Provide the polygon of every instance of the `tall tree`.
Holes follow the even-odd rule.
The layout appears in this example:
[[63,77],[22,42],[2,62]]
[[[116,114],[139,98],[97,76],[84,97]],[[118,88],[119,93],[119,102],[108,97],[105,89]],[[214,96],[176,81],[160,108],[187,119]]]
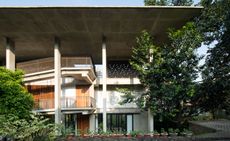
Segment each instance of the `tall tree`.
[[205,62],[204,69],[202,73],[203,78],[203,82],[201,85],[201,92],[204,98],[202,104],[201,104],[204,110],[214,112],[219,109],[226,109],[230,114],[230,55],[229,57],[230,51],[230,9],[230,0],[202,0],[201,3],[204,7],[201,17],[198,19],[197,23],[200,30],[204,37],[204,44],[209,45],[215,41],[217,44],[213,47],[208,49],[208,55]]
[[145,5],[148,6],[154,5],[157,6],[157,5],[162,6],[191,6],[193,4],[193,0],[144,0]]
[[160,5],[163,6],[168,5],[167,2],[167,0],[144,0],[144,2],[146,6],[149,6],[154,5],[152,6],[156,5]]
[[166,118],[170,119],[179,124],[184,123],[193,113],[191,106],[193,102],[192,100],[195,95],[195,82],[194,82],[197,77],[197,73],[198,69],[197,65],[200,58],[196,56],[195,50],[200,46],[202,38],[196,29],[194,23],[188,23],[179,30],[170,30],[169,35],[170,43],[162,46],[155,45],[153,40],[149,33],[143,32],[141,36],[137,38],[137,44],[134,48],[132,58],[130,62],[131,66],[139,73],[139,78],[145,89],[145,90],[141,96],[135,99],[130,93],[126,92],[124,96],[125,98],[124,102],[130,102],[135,100],[141,108],[145,109],[150,108],[153,114],[157,116],[161,119]]
[[23,118],[30,117],[30,113],[32,109],[33,105],[33,99],[31,94],[29,94],[23,86],[22,83],[22,72],[20,71],[16,71],[14,72],[6,69],[2,67],[0,67],[0,115],[11,115],[11,114],[20,118]]
[[22,78],[23,73],[20,71],[11,71],[4,68],[0,66],[0,126],[0,136],[7,137],[7,140],[34,140],[32,141],[40,140],[47,141],[54,140],[55,136],[56,129],[53,124],[50,124],[48,119],[45,119],[36,115],[31,112],[33,105],[33,100],[32,95],[28,93],[28,91],[24,88]]

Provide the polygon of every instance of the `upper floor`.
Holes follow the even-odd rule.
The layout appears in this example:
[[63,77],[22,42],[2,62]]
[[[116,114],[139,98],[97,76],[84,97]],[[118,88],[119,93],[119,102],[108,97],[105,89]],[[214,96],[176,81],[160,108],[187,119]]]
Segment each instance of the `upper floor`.
[[[96,75],[94,66],[90,57],[62,57],[61,60],[61,73],[62,77],[72,77],[74,78],[82,84],[92,84],[96,78]],[[23,70],[25,74],[24,77],[24,81],[25,83],[34,81],[41,80],[49,79],[54,77],[54,59],[55,58],[51,57],[49,58],[45,58],[22,62],[16,64],[16,68],[19,69]]]
[[[92,58],[90,57],[61,57],[61,71],[62,77],[72,77],[76,79],[80,84],[89,84],[102,85],[102,65],[100,64],[94,64]],[[54,77],[54,58],[52,57],[48,57],[50,58],[45,58],[33,60],[30,61],[20,62],[16,64],[16,68],[19,69],[23,70],[25,74],[24,77],[24,81],[25,83],[30,82],[41,80],[49,79]],[[134,70],[133,70],[128,61],[108,61],[107,66],[107,84],[110,85],[136,85],[140,84],[140,82],[138,78],[138,74],[139,73]]]
[[[98,109],[99,113],[103,107],[103,103],[102,98],[103,96],[101,87],[102,83],[101,79],[101,65],[94,65],[93,60],[89,57],[61,57],[61,87],[60,106],[63,111],[69,111],[69,112],[74,110],[93,111]],[[35,103],[34,106],[34,110],[42,112],[53,112],[55,107],[54,100],[55,100],[54,87],[54,58],[50,57],[51,58],[46,58],[23,62],[17,63],[16,65],[17,69],[23,70],[25,74],[24,79],[25,84],[29,92],[33,94],[34,99]],[[116,87],[122,86],[135,85],[139,85],[139,81],[137,77],[138,73],[133,70],[127,61],[108,61],[107,74],[107,82],[108,86],[107,95],[107,108],[111,109],[116,108],[136,108],[136,104],[132,104],[120,105],[119,103],[122,98],[122,94],[116,91]]]
[[[140,83],[139,79],[138,78],[138,72],[133,69],[129,63],[129,61],[127,60],[124,60],[120,61],[108,61],[107,66],[107,84],[110,85],[139,85]],[[102,83],[102,66],[100,65],[95,65],[96,72],[97,76],[96,83],[97,85],[101,85]]]
[[[93,87],[90,85],[72,85],[70,86],[63,86],[60,98],[60,103],[61,101],[60,107],[62,111],[70,111],[75,110],[82,111],[80,110],[89,111],[95,110],[96,106],[96,100],[95,100]],[[54,85],[52,85],[52,81],[49,85],[43,82],[41,83],[35,83],[28,85],[26,85],[26,87],[29,92],[33,94],[34,102],[34,110],[42,112],[48,112],[46,111],[53,112],[54,110],[54,96],[55,98],[54,89]]]

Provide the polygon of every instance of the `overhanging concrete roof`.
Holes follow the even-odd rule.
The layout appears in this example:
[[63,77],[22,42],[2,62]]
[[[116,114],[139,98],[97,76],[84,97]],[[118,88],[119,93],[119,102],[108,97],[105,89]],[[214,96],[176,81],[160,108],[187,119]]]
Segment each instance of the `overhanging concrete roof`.
[[0,7],[0,56],[3,63],[5,59],[5,37],[9,37],[15,41],[16,62],[53,56],[53,48],[54,36],[58,36],[61,40],[61,48],[62,56],[92,56],[95,63],[101,63],[101,51],[102,35],[107,36],[107,52],[108,60],[122,60],[130,57],[132,47],[135,43],[136,37],[144,29],[150,32],[154,37],[158,43],[167,42],[167,35],[166,33],[169,27],[175,28],[179,28],[186,22],[192,19],[200,14],[202,7],[158,7],[152,6],[154,7]]

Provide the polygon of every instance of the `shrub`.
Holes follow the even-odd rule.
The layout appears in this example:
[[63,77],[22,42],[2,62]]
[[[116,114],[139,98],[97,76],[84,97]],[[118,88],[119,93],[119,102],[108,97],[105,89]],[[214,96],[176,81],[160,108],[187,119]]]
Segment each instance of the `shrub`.
[[43,141],[49,141],[54,140],[55,136],[55,128],[54,124],[50,124],[48,121],[48,120],[33,114],[31,114],[30,119],[21,119],[16,116],[12,115],[10,116],[0,116],[0,126],[1,124],[0,131],[0,135],[9,138],[21,141],[29,140],[38,141],[42,140]]

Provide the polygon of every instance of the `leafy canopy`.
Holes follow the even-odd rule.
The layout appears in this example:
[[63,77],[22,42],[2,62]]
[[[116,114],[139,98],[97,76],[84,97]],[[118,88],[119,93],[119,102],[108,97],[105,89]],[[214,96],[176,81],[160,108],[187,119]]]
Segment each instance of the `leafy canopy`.
[[230,37],[230,0],[202,0],[201,3],[204,7],[202,14],[197,21],[199,31],[203,34],[204,38],[204,43],[209,46],[214,41],[218,43],[213,47],[209,48],[207,57],[204,66],[202,73],[203,82],[200,86],[200,92],[203,96],[203,100],[201,104],[202,109],[206,111],[212,111],[212,113],[219,109],[225,109],[230,114],[230,55],[229,57],[230,51],[230,43],[229,45]]
[[202,39],[199,33],[196,29],[194,23],[188,23],[179,30],[169,30],[169,37],[171,43],[159,46],[155,44],[153,39],[149,33],[145,31],[137,38],[137,45],[133,49],[132,58],[130,62],[131,66],[137,71],[139,72],[139,78],[141,82],[145,89],[141,96],[137,98],[133,98],[128,91],[125,93],[123,102],[135,101],[141,108],[146,109],[150,108],[153,114],[157,116],[161,119],[165,118],[169,118],[177,122],[183,122],[193,114],[190,106],[193,102],[192,99],[195,94],[195,84],[194,80],[197,78],[197,74],[198,68],[197,66],[200,59],[195,53],[195,51],[201,44]]
[[193,0],[144,0],[145,5],[148,6],[157,6],[155,5],[162,6],[191,6],[193,4]]
[[19,141],[31,140],[36,141],[53,141],[55,137],[55,133],[56,129],[54,125],[55,124],[50,124],[48,119],[45,119],[36,115],[31,114],[29,118],[25,119],[21,119],[16,116],[12,115],[7,117],[5,116],[0,116],[0,121],[1,125],[0,130],[0,134],[1,136],[5,136],[9,139],[13,139]]
[[32,140],[36,141],[42,140],[46,141],[50,140],[54,140],[55,136],[55,131],[54,124],[50,124],[48,120],[40,117],[37,115],[31,113],[33,105],[33,99],[31,93],[30,95],[23,85],[22,78],[23,73],[20,71],[11,71],[4,68],[0,66],[0,126],[0,135],[9,139],[22,141],[27,140]]
[[33,99],[31,94],[29,94],[23,86],[22,83],[22,72],[20,71],[11,71],[6,69],[2,67],[0,67],[0,115],[14,115],[20,118],[22,118],[29,117],[33,106]]

